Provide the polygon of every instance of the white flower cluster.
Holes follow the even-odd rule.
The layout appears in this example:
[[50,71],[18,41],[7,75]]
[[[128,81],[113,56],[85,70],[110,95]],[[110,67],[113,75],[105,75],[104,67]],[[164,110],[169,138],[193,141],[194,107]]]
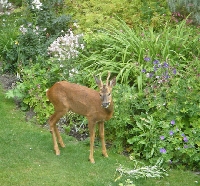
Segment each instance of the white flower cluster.
[[[39,35],[39,32],[44,31],[46,31],[46,28],[42,29],[38,26],[35,26],[35,29],[31,30],[37,35]],[[23,26],[25,25],[21,25],[19,29],[22,33],[23,34],[25,34],[28,30],[26,27]],[[29,25],[28,23],[28,28],[30,29],[32,26],[31,22]]]
[[60,61],[66,60],[67,59],[71,59],[77,57],[79,53],[78,49],[84,49],[84,45],[79,43],[79,40],[83,35],[84,34],[74,35],[73,32],[69,29],[67,34],[66,34],[63,36],[57,38],[48,48],[48,54],[56,58]]
[[2,7],[7,9],[11,7],[12,4],[7,1],[9,0],[0,0],[0,5],[1,3]]
[[36,9],[35,8],[39,10],[43,10],[41,9],[42,5],[43,4],[39,1],[41,0],[33,0],[32,5],[32,9]]

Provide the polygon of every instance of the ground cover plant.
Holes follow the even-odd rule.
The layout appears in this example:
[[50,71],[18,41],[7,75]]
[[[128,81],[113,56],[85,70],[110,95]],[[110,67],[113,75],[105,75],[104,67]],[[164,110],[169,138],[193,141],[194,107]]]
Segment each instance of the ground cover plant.
[[[196,26],[190,25],[184,20],[175,25],[169,21],[169,17],[159,26],[152,25],[153,13],[149,10],[150,22],[139,25],[139,20],[136,28],[131,26],[127,20],[115,19],[113,24],[108,24],[104,27],[98,28],[97,32],[81,32],[86,30],[67,16],[67,9],[62,9],[64,1],[55,1],[55,4],[46,7],[39,3],[34,9],[28,0],[23,12],[28,21],[22,25],[12,20],[12,23],[16,29],[11,39],[7,41],[8,37],[1,37],[6,45],[0,45],[2,49],[1,56],[4,62],[4,71],[9,70],[18,74],[19,81],[15,89],[7,93],[7,97],[12,98],[16,96],[21,99],[21,107],[24,111],[33,106],[38,123],[44,124],[53,110],[52,106],[48,102],[44,91],[57,81],[65,79],[95,88],[94,82],[92,78],[93,74],[105,76],[108,70],[117,76],[118,84],[114,89],[113,96],[115,103],[115,114],[112,120],[107,123],[106,128],[107,141],[112,145],[117,152],[131,154],[133,158],[146,160],[150,163],[155,164],[159,158],[163,159],[163,163],[168,166],[177,166],[181,168],[199,169],[200,125],[199,117],[200,105],[199,98],[200,70],[199,59],[200,53],[199,30]],[[156,10],[164,9],[160,5]],[[73,122],[80,122],[76,118]],[[170,11],[165,6],[166,12]],[[3,30],[7,28],[2,25]],[[63,28],[63,21],[66,22]],[[47,9],[51,9],[50,13]]]

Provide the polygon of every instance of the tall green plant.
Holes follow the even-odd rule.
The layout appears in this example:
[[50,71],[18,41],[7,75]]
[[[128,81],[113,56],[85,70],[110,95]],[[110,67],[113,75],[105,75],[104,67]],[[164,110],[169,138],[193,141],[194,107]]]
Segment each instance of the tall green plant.
[[179,65],[178,60],[182,67],[187,65],[188,61],[193,60],[194,56],[198,56],[200,54],[198,32],[195,28],[189,27],[183,22],[182,22],[174,27],[167,24],[164,26],[161,33],[156,32],[151,26],[148,30],[143,28],[135,31],[128,26],[125,22],[122,21],[118,23],[121,27],[121,29],[110,25],[110,29],[95,35],[88,36],[86,39],[86,46],[87,50],[81,62],[82,69],[87,70],[92,70],[96,72],[111,70],[116,73],[119,82],[132,85],[136,84],[141,85],[141,79],[140,77],[141,69],[148,65],[148,55],[155,59],[158,58],[162,58],[164,60],[170,59],[170,63],[175,65]]

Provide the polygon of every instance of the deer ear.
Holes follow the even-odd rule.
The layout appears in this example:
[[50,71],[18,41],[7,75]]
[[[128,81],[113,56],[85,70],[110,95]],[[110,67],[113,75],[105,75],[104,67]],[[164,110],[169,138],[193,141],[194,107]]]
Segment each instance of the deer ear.
[[103,86],[103,85],[102,81],[98,78],[96,77],[98,76],[94,76],[94,78],[96,82],[96,84],[97,84],[99,88]]
[[116,85],[116,77],[114,77],[110,82],[110,87],[112,87]]

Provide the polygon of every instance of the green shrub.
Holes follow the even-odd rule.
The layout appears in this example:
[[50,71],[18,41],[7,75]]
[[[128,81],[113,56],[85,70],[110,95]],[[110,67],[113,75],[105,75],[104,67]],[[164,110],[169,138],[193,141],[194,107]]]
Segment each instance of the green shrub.
[[22,6],[22,0],[9,0],[9,2],[10,2],[16,6]]
[[21,69],[25,66],[29,65],[34,62],[39,55],[47,58],[47,49],[50,44],[59,36],[64,33],[68,30],[71,23],[71,17],[60,13],[57,9],[64,4],[56,4],[56,2],[52,3],[44,3],[39,5],[34,8],[32,1],[27,1],[27,7],[25,7],[23,15],[23,24],[19,27],[14,27],[15,29],[19,28],[20,32],[15,41],[16,42],[12,42],[12,47],[5,49],[3,53],[4,62],[5,70],[14,71],[20,73]]
[[[13,57],[8,57],[9,54],[8,53],[11,49],[12,51],[13,46],[15,46],[16,40],[19,34],[19,30],[18,28],[21,23],[21,21],[22,20],[18,19],[21,14],[19,12],[15,12],[15,13],[8,15],[2,15],[1,18],[2,21],[0,23],[0,55],[3,59],[8,61],[8,63],[6,63],[5,62],[3,68],[7,70],[8,68],[8,64],[9,62],[10,64],[10,60],[9,58],[17,58],[15,57],[17,54],[11,56]],[[13,62],[14,59],[12,59]]]
[[80,26],[81,31],[84,31],[88,33],[99,31],[103,28],[109,28],[111,25],[120,26],[115,18],[119,17],[125,21],[129,26],[135,29],[141,26],[145,27],[150,25],[157,29],[162,28],[164,23],[169,19],[171,14],[167,6],[167,2],[163,0],[161,1],[152,0],[144,1],[137,0],[133,1],[127,0],[114,0],[110,1],[102,0],[103,1],[92,0],[84,1],[78,0],[69,3],[66,1],[67,5],[69,6],[69,10],[72,12],[73,16],[78,22]]
[[[163,157],[165,161],[171,165],[186,165],[192,168],[197,169],[199,165],[199,161],[200,131],[199,123],[200,114],[200,100],[198,95],[200,79],[198,72],[200,69],[199,61],[195,60],[187,66],[187,70],[182,70],[181,66],[176,68],[171,64],[165,61],[153,60],[149,58],[145,58],[146,62],[150,68],[147,70],[142,68],[144,85],[143,86],[143,93],[138,93],[138,91],[132,87],[126,86],[117,87],[113,92],[115,98],[114,99],[116,105],[114,118],[106,124],[106,131],[108,136],[116,147],[118,151],[122,151],[124,147],[127,152],[132,152],[132,156],[136,158],[140,158],[148,160],[152,163],[156,162],[158,158]],[[193,75],[191,71],[195,72]]]

